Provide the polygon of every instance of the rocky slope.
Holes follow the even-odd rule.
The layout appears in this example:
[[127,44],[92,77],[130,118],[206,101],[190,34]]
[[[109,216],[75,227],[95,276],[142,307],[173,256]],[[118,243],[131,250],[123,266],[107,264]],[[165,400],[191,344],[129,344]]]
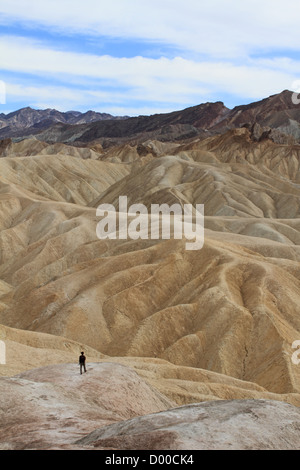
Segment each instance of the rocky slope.
[[[148,139],[108,145],[94,140],[83,147],[59,142],[51,143],[33,138],[20,141],[2,140],[0,155],[0,338],[6,345],[6,364],[0,364],[1,385],[5,392],[20,380],[28,380],[29,394],[39,407],[44,405],[41,396],[51,394],[50,390],[36,396],[38,386],[29,381],[43,382],[44,370],[34,369],[51,365],[47,388],[57,387],[54,376],[60,377],[60,370],[78,376],[77,357],[84,348],[95,371],[109,363],[112,371],[119,367],[135,371],[139,386],[149,388],[165,405],[159,412],[182,405],[223,400],[268,400],[263,404],[269,409],[269,400],[279,411],[272,415],[275,421],[286,412],[300,406],[300,368],[292,362],[293,342],[300,339],[300,234],[300,145],[276,141],[257,125],[230,129],[222,133],[166,142]],[[196,251],[186,251],[186,239],[97,239],[97,205],[104,203],[112,204],[119,210],[119,198],[127,195],[128,204],[143,203],[149,211],[152,204],[205,204],[205,239],[203,249]],[[2,440],[4,446],[85,445],[74,441],[105,424],[101,410],[96,409],[93,429],[76,421],[69,437],[57,439],[55,424],[56,418],[50,423],[41,407],[41,429],[53,429],[53,436],[35,443],[38,427],[24,444],[17,428],[11,428],[9,440]],[[182,445],[201,446],[201,442],[182,441],[181,431],[168,431],[169,415],[163,415],[163,433],[171,439],[164,445],[178,448]],[[120,427],[114,427],[112,435],[107,428],[87,445],[106,447],[106,435],[120,448],[133,445],[119,438]],[[240,442],[228,427],[228,441],[243,448],[258,445],[254,438]],[[228,409],[247,417],[256,415],[254,409],[228,403]],[[121,417],[125,419],[158,411],[152,407]],[[145,421],[134,423],[146,434],[157,425],[150,418],[151,427],[143,428]],[[187,409],[180,412],[187,427],[192,426]],[[268,421],[264,429],[260,410],[258,416],[262,431],[271,436]],[[52,411],[64,401],[59,393],[52,404]],[[293,426],[286,446],[295,447]],[[219,118],[217,112],[210,116],[212,127]],[[124,382],[129,384],[132,377],[125,372]],[[215,446],[224,445],[217,435]],[[198,413],[200,404],[192,412]]]
[[281,131],[284,133],[294,135],[298,140],[300,136],[299,124],[300,118],[300,106],[293,103],[292,96],[292,92],[285,90],[283,92],[269,97],[257,102],[246,105],[237,106],[228,113],[223,120],[217,123],[213,127],[216,129],[224,131],[230,128],[236,128],[246,123],[257,123],[260,125]]
[[[260,400],[235,400],[231,401],[207,402],[169,410],[102,427],[76,442],[76,444],[89,446],[94,449],[108,447],[123,450],[163,450],[167,449],[180,450],[291,450],[299,449],[299,428],[300,410],[285,404]],[[187,459],[194,454],[187,454]]]
[[228,450],[290,450],[299,448],[299,429],[300,409],[291,405],[271,400],[218,400],[178,407],[142,378],[130,367],[114,363],[88,363],[86,373],[80,375],[76,364],[64,364],[35,369],[17,375],[11,378],[0,378],[1,404],[0,427],[0,450],[53,450],[58,449],[87,450],[91,449],[100,450],[169,450]]
[[1,400],[0,432],[0,449],[11,449],[16,450],[27,449],[45,449],[73,444],[78,439],[84,436],[92,430],[104,425],[142,415],[168,409],[174,404],[140,379],[134,371],[121,365],[108,363],[98,364],[91,363],[87,368],[87,372],[80,376],[77,365],[71,364],[66,364],[59,366],[50,366],[30,371],[11,378],[0,378]]
[[[122,155],[113,162],[107,154],[99,154],[99,159],[87,159],[64,154],[1,158],[1,167],[1,300],[0,323],[10,327],[62,336],[87,345],[108,356],[135,356],[158,357],[180,366],[196,367],[256,383],[269,391],[282,394],[299,392],[299,370],[291,362],[292,344],[299,334],[299,217],[300,195],[298,185],[299,149],[276,145],[270,141],[253,143],[246,128],[222,136],[173,147],[173,155],[168,155],[168,147],[156,148],[156,157],[152,152],[142,157],[132,149],[132,158],[124,162]],[[151,202],[205,204],[205,244],[201,251],[191,252],[185,249],[185,240],[98,240],[96,234],[96,207],[103,202],[118,204],[118,196],[128,194],[128,203],[143,202],[148,208]],[[127,147],[123,155],[130,153]]]

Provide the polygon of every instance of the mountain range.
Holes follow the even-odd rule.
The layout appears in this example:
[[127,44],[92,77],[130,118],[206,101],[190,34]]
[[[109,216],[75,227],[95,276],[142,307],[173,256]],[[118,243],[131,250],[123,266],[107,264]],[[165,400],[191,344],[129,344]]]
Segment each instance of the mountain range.
[[28,131],[31,133],[38,133],[58,123],[71,124],[82,124],[104,120],[112,120],[125,119],[121,117],[115,117],[106,113],[100,113],[90,110],[84,113],[77,111],[60,112],[54,109],[36,110],[30,107],[26,107],[8,114],[0,113],[0,136],[5,137],[21,135],[25,132],[25,135]]
[[206,103],[175,112],[148,116],[128,117],[116,117],[91,111],[84,113],[72,111],[64,113],[54,110],[34,110],[30,108],[25,108],[7,115],[0,115],[0,138],[11,138],[18,140],[32,136],[42,141],[70,143],[74,145],[84,145],[92,141],[108,145],[119,143],[129,139],[137,141],[141,141],[147,138],[154,138],[161,141],[171,141],[197,137],[205,137],[225,132],[227,130],[244,126],[252,127],[257,125],[253,134],[256,139],[268,136],[276,142],[289,143],[300,141],[300,106],[293,103],[291,91],[286,90],[260,101],[228,109],[223,102]]

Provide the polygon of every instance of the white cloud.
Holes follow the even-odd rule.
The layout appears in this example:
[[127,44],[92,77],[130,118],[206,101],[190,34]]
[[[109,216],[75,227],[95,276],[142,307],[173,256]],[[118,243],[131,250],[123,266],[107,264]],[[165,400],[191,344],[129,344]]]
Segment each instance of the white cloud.
[[6,104],[6,85],[4,81],[0,80],[0,104]]
[[112,37],[141,39],[169,44],[184,50],[221,57],[229,57],[234,58],[262,50],[279,49],[287,49],[298,50],[299,37],[298,30],[300,7],[298,0],[276,0],[252,0],[248,2],[237,0],[212,0],[208,1],[198,0],[151,0],[114,0],[110,2],[102,0],[65,0],[11,0],[0,4],[0,12],[3,23],[15,20],[65,33],[88,34],[95,36],[107,35]]
[[[255,100],[291,87],[293,82],[300,78],[300,61],[287,57],[268,57],[267,52],[273,50],[298,50],[298,21],[300,6],[297,0],[286,0],[284,6],[280,0],[241,2],[237,0],[213,0],[209,2],[200,0],[118,0],[110,2],[99,0],[85,0],[84,4],[78,0],[12,0],[0,3],[0,23],[11,24],[13,20],[29,25],[37,31],[41,27],[58,34],[62,38],[67,34],[93,35],[93,42],[104,35],[116,38],[160,42],[174,47],[177,51],[177,57],[161,57],[156,59],[147,57],[118,58],[112,56],[62,50],[63,38],[58,49],[27,37],[0,36],[0,68],[12,75],[14,86],[8,87],[7,101],[23,97],[33,105],[37,103],[50,103],[53,107],[69,109],[85,105],[90,108],[104,106],[108,109],[152,110],[156,113],[163,109],[176,108],[218,99],[224,95],[243,100]],[[34,78],[38,86],[27,86],[19,80],[19,73]],[[49,89],[44,83],[54,83]]]
[[[78,88],[69,88],[66,86],[27,86],[22,84],[9,82],[5,84],[6,86],[6,90],[9,102],[19,102],[21,99],[31,103],[31,106],[39,108],[54,108],[63,111],[69,110],[74,108],[74,104],[77,107],[85,107],[90,103],[100,102],[105,106],[108,102],[110,106],[117,105],[124,96],[121,94],[109,94],[103,91],[93,90]],[[104,112],[103,106],[101,112]]]
[[[68,76],[82,77],[82,84],[86,79],[95,79],[98,83],[98,89],[86,90],[85,95],[89,94],[107,101],[109,94],[114,101],[122,98],[122,93],[118,89],[123,88],[126,92],[127,98],[143,99],[147,101],[184,103],[209,95],[216,91],[254,98],[286,88],[297,78],[297,74],[287,72],[286,61],[247,61],[246,65],[237,65],[228,61],[221,61],[199,62],[178,57],[171,59],[162,58],[154,59],[141,57],[125,58],[117,58],[109,56],[102,56],[80,53],[59,51],[47,48],[38,43],[25,38],[9,37],[1,37],[0,42],[1,65],[2,69],[21,73],[36,74],[45,77],[55,77],[68,83]],[[300,71],[300,63],[293,61],[292,72]],[[76,92],[65,89],[64,93],[76,97]]]

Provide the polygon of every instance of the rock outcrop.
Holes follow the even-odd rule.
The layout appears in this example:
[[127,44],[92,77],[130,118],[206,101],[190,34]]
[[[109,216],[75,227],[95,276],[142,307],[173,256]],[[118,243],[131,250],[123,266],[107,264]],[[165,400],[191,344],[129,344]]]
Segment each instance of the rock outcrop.
[[76,444],[89,446],[95,449],[108,447],[123,450],[249,450],[299,450],[300,413],[299,409],[286,404],[262,400],[235,400],[204,403],[191,405],[133,419],[102,427],[76,442]]
[[9,378],[5,377],[0,378],[1,411],[0,418],[0,450],[46,450],[57,449],[90,450],[170,450],[280,450],[299,449],[300,409],[286,403],[266,399],[222,400],[191,404],[187,406],[177,407],[175,402],[169,399],[137,374],[133,368],[114,362],[107,361],[100,363],[87,363],[87,372],[80,375],[77,364],[63,364],[34,369]]
[[134,370],[125,366],[108,362],[100,364],[90,362],[87,366],[87,372],[80,375],[77,364],[64,364],[35,369],[10,378],[0,378],[1,411],[0,418],[0,449],[4,450],[39,449],[47,449],[55,447],[72,446],[76,440],[100,426],[146,414],[162,411],[174,406],[173,402],[169,400],[139,377]]

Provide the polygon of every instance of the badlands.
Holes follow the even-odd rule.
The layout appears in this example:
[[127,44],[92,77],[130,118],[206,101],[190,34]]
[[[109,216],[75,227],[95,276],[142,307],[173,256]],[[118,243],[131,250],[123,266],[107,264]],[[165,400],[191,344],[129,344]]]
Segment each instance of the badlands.
[[[300,148],[296,128],[296,111],[287,109],[288,96],[284,93],[258,106],[264,121],[259,124],[251,109],[250,122],[232,122],[238,113],[228,113],[218,105],[215,117],[210,112],[208,128],[202,124],[208,106],[199,108],[201,119],[198,128],[194,119],[191,133],[177,115],[168,118],[162,133],[161,117],[157,128],[149,123],[133,135],[97,136],[96,127],[83,132],[83,125],[64,128],[57,124],[39,134],[4,139],[0,146],[0,338],[5,347],[5,360],[0,366],[0,449],[300,449],[300,365],[291,359],[295,353],[294,342],[300,340]],[[205,241],[202,250],[187,251],[185,239],[98,239],[96,209],[101,204],[113,204],[118,211],[119,197],[125,195],[129,204],[142,203],[148,208],[153,204],[204,204]],[[87,373],[80,376],[77,363],[80,350],[87,355]],[[127,120],[119,119],[114,125],[126,126]],[[272,122],[267,120],[268,111],[274,117]]]

